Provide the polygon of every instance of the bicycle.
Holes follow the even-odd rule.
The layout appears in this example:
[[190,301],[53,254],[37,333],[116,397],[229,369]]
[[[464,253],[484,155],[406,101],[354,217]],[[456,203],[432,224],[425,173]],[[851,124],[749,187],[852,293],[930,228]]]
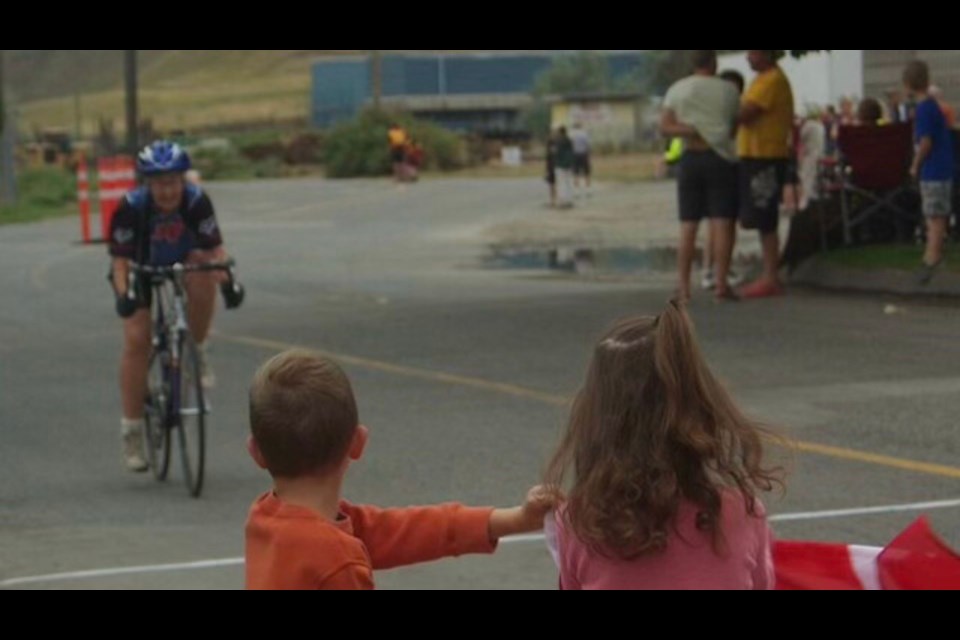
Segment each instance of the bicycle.
[[187,275],[193,273],[226,272],[230,279],[220,287],[229,309],[240,307],[245,292],[235,278],[235,262],[229,262],[201,265],[150,266],[130,263],[130,295],[136,295],[136,282],[139,277],[146,277],[153,292],[152,349],[148,371],[148,389],[145,401],[145,440],[148,462],[158,483],[166,481],[169,473],[172,431],[177,432],[183,472],[190,495],[196,499],[201,495],[204,481],[206,437],[205,424],[210,408],[204,396],[201,365],[198,349],[187,322],[187,301],[184,283]]

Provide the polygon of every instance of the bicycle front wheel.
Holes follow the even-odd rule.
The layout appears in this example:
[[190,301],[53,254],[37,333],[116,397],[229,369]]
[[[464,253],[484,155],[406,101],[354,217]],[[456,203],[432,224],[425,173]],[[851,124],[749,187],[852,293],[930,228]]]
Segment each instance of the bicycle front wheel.
[[201,377],[202,372],[196,343],[187,331],[180,334],[180,365],[175,375],[177,379],[177,396],[175,404],[176,423],[183,471],[189,492],[195,498],[200,496],[203,487],[205,466],[205,421],[207,412]]
[[153,352],[148,371],[148,389],[145,401],[145,445],[149,465],[157,481],[162,482],[168,478],[171,448],[170,423],[168,419],[171,389],[170,384],[171,372],[167,362],[169,358],[166,352]]

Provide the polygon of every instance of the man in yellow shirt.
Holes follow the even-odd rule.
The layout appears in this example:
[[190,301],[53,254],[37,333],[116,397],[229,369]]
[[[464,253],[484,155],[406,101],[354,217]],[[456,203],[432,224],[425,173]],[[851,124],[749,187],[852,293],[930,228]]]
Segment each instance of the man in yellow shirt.
[[779,211],[789,161],[793,146],[794,98],[790,82],[777,63],[780,52],[773,50],[749,50],[748,55],[750,66],[758,75],[743,97],[739,116],[738,151],[740,158],[740,219],[744,229],[760,231],[762,241],[764,271],[761,279],[745,287],[740,293],[743,298],[759,298],[783,295],[783,288],[778,276],[780,257],[779,224]]

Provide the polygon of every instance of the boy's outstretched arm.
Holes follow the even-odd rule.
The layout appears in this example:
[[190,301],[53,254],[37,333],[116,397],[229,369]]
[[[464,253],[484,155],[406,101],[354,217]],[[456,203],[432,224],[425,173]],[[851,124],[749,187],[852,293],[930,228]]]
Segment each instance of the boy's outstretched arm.
[[513,509],[469,508],[457,504],[384,510],[373,507],[344,506],[345,514],[350,516],[354,526],[354,534],[363,541],[369,552],[374,570],[388,569],[469,554],[487,554],[495,552],[498,540],[505,536],[542,529],[543,518],[555,502],[536,489],[530,492],[524,506]]

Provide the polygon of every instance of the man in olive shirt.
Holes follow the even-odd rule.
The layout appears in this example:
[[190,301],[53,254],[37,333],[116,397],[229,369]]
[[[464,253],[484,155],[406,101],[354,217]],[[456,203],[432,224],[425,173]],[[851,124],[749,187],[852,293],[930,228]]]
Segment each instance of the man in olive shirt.
[[762,239],[764,272],[759,280],[743,288],[740,293],[743,298],[775,297],[783,294],[783,287],[778,276],[780,256],[779,212],[789,159],[791,155],[794,117],[794,98],[790,82],[777,63],[780,52],[773,50],[750,50],[747,55],[751,67],[758,75],[743,97],[739,118],[738,151],[740,158],[740,220],[744,229],[759,231]]

